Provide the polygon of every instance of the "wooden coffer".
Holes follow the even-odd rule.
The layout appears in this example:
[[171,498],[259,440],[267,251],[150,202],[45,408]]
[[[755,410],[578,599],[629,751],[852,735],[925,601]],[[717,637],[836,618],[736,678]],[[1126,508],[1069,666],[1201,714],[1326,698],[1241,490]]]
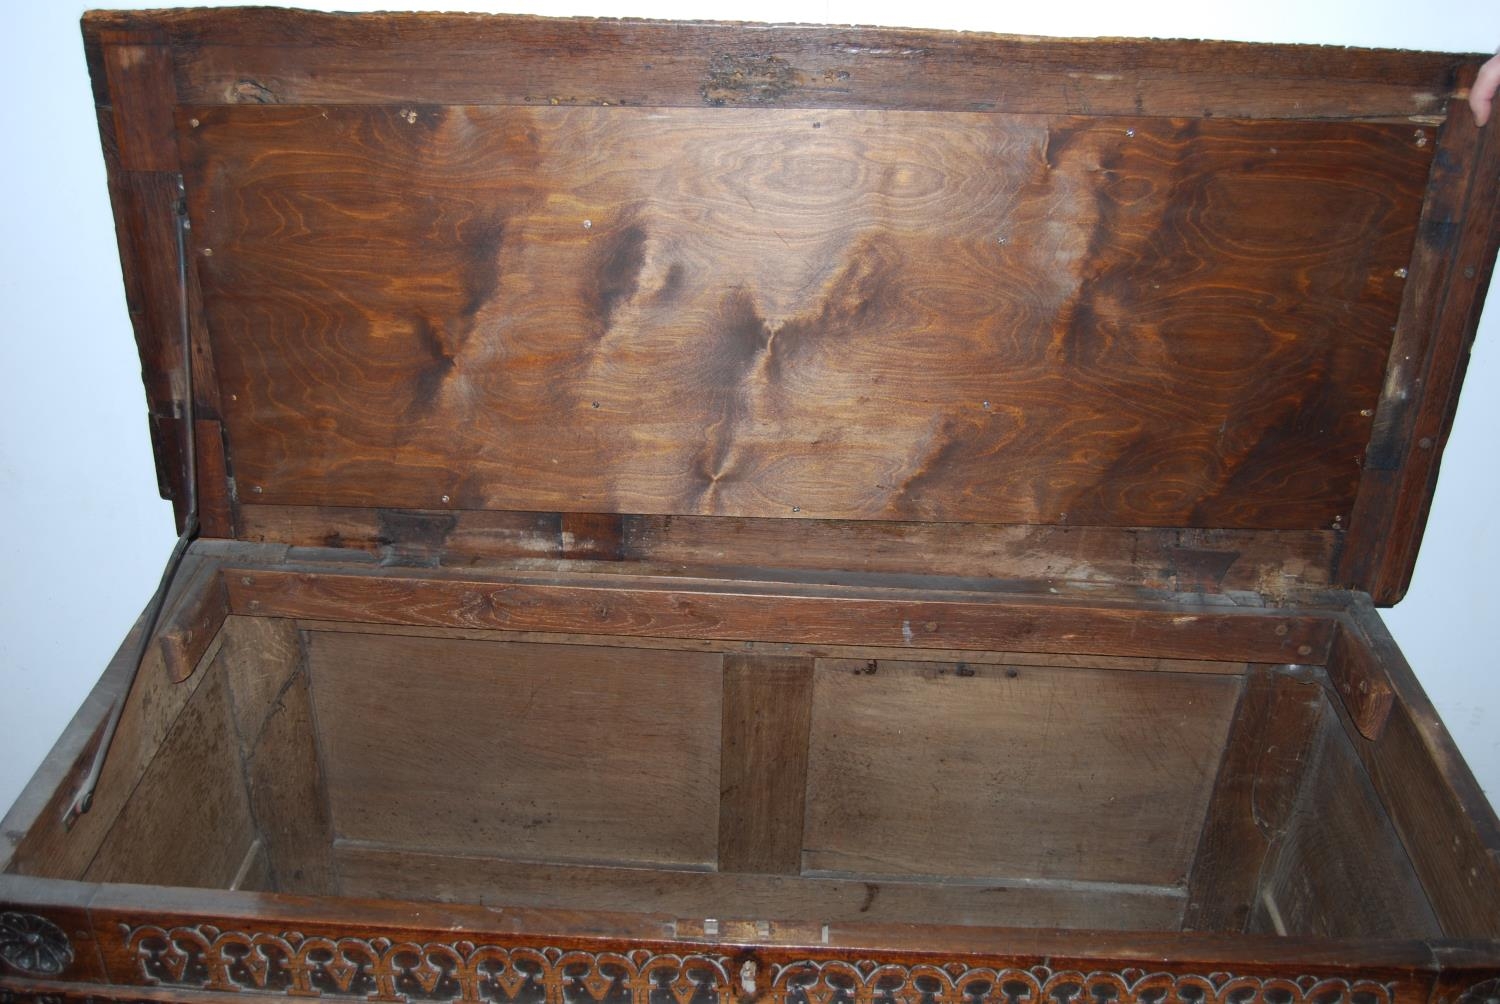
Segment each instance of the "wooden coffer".
[[[143,618],[5,822],[0,858],[0,999],[237,1000],[269,995],[416,1004],[1479,1004],[1500,998],[1500,827],[1376,612],[1406,588],[1497,242],[1500,128],[1477,129],[1462,100],[1478,57],[1217,43],[1047,40],[877,29],[222,10],[86,15],[83,27],[163,491],[190,541],[158,615]],[[99,749],[109,749],[89,812],[69,813]]]

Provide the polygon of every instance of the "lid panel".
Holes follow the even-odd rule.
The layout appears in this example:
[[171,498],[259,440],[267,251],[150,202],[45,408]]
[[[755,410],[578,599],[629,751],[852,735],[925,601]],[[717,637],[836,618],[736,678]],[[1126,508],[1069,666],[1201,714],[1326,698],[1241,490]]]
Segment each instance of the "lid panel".
[[370,106],[230,106],[184,110],[179,118],[200,281],[218,375],[228,448],[241,500],[275,504],[1274,529],[1336,528],[1350,514],[1412,248],[1432,147],[1403,125],[866,111]]

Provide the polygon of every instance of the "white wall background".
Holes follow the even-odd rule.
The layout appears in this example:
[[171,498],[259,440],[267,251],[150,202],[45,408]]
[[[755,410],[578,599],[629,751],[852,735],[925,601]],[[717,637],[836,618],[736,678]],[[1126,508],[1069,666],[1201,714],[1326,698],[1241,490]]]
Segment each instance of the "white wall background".
[[[11,4],[0,49],[0,132],[5,150],[0,162],[0,534],[0,813],[12,802],[70,718],[150,594],[173,539],[169,507],[156,496],[139,369],[123,298],[105,179],[77,24],[81,8],[50,2]],[[1447,0],[1439,10],[1407,0],[1259,0],[1253,3],[1072,0],[1023,4],[872,0],[515,0],[498,6],[459,0],[456,6],[530,13],[881,24],[1038,34],[1185,37],[1480,51],[1500,45],[1500,6],[1493,0]],[[1493,584],[1500,571],[1500,482],[1491,438],[1500,425],[1500,298],[1500,287],[1480,331],[1413,588],[1388,620],[1493,803],[1500,797],[1500,616]],[[390,2],[328,4],[302,0],[302,7],[390,9]]]

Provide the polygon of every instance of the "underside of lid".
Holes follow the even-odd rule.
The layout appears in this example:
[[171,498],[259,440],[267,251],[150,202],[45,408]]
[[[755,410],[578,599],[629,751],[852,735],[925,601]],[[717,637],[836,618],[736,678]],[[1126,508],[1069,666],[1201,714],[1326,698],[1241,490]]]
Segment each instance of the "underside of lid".
[[1198,43],[1049,41],[885,30],[231,11],[85,18],[126,264],[168,493],[179,496],[175,259],[167,194],[181,175],[187,192],[200,491],[211,535],[342,546],[423,545],[452,557],[522,553],[689,561],[662,543],[692,538],[706,562],[1115,582],[1162,588],[1273,593],[1345,585],[1393,602],[1407,581],[1496,245],[1497,142],[1444,105],[1475,61],[1431,54],[1354,52],[1332,69],[1309,48]]

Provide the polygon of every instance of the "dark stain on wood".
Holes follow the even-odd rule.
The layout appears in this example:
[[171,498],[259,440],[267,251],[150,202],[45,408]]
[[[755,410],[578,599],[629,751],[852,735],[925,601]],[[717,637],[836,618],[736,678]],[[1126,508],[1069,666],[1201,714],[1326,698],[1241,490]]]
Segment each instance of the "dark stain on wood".
[[[792,320],[787,324],[793,334],[821,335],[839,341],[848,341],[860,337],[862,324],[899,306],[903,289],[912,279],[905,272],[900,244],[888,235],[866,232],[854,241],[845,260],[839,265],[819,308],[812,317]],[[788,342],[794,347],[799,339],[789,337]]]
[[742,287],[731,290],[725,297],[715,329],[717,333],[704,360],[703,375],[704,383],[717,389],[708,405],[713,411],[712,420],[706,424],[704,444],[693,464],[693,474],[701,486],[698,505],[713,510],[718,485],[734,480],[733,459],[734,440],[737,429],[747,416],[746,385],[759,358],[770,352],[771,334],[756,309],[752,295]]
[[623,539],[623,517],[617,514],[595,514],[565,513],[560,515],[557,533],[559,557],[572,560],[585,559],[589,560],[620,561],[625,559]]
[[491,302],[500,283],[501,261],[506,232],[506,221],[502,212],[490,217],[467,221],[456,229],[460,259],[459,275],[464,298],[455,318],[449,323],[434,319],[427,313],[420,313],[414,318],[413,331],[418,342],[431,358],[431,363],[417,367],[412,379],[412,400],[405,413],[408,420],[418,419],[433,410],[444,385],[453,372],[474,331],[480,312]]
[[229,99],[231,103],[250,104],[271,104],[280,103],[280,98],[273,89],[254,79],[245,78],[235,81],[229,91]]
[[1238,550],[1213,550],[1188,547],[1177,547],[1170,552],[1171,564],[1162,571],[1161,577],[1177,584],[1177,588],[1185,592],[1216,592],[1221,590],[1231,570],[1242,556]]
[[[1328,529],[1349,513],[1397,305],[1430,152],[1413,146],[1406,127],[1350,124],[1044,120],[990,116],[902,118],[848,111],[411,108],[428,133],[388,109],[193,108],[195,236],[222,250],[200,261],[237,471],[267,502],[424,507],[446,493],[465,508],[1267,529]],[[431,326],[397,351],[382,333],[417,316]],[[340,181],[347,171],[371,181],[356,190]]]
[[382,509],[377,512],[379,553],[384,564],[430,566],[439,563],[448,539],[457,524],[457,515],[450,512],[430,512],[393,509]]
[[642,269],[645,263],[647,234],[639,224],[627,222],[612,232],[604,239],[593,276],[592,288],[585,288],[581,294],[587,302],[591,303],[599,325],[598,333],[601,337],[609,332],[617,309],[637,295]]
[[417,342],[430,357],[430,362],[417,368],[413,374],[411,388],[411,402],[405,411],[405,418],[412,421],[433,409],[444,382],[455,366],[457,347],[448,343],[442,330],[425,314],[418,314],[413,321],[412,330]]
[[685,271],[683,265],[679,262],[673,262],[668,268],[661,284],[651,298],[653,305],[658,306],[668,306],[675,300],[683,287]]
[[772,105],[781,103],[804,84],[804,76],[785,59],[774,55],[721,53],[713,56],[709,62],[707,77],[700,90],[705,104],[718,107],[733,105]]
[[497,214],[491,218],[472,221],[460,229],[459,238],[467,248],[466,260],[462,268],[463,286],[467,295],[460,314],[471,326],[482,308],[491,302],[500,284],[500,262],[506,234],[506,220],[503,214]]

